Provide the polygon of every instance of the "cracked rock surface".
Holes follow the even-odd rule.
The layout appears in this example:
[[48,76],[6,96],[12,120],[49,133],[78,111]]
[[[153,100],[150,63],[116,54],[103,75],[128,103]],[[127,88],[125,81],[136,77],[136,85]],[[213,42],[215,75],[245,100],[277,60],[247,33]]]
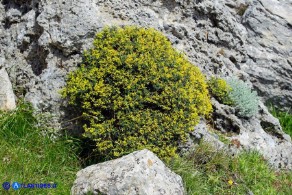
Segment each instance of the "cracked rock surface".
[[117,159],[94,165],[92,165],[81,170],[77,173],[77,177],[71,190],[71,194],[74,195],[85,194],[89,192],[93,192],[93,194],[124,195],[164,195],[169,194],[184,195],[184,190],[182,180],[180,176],[174,173],[168,168],[164,164],[157,156],[145,148],[144,150],[134,152],[130,154]]

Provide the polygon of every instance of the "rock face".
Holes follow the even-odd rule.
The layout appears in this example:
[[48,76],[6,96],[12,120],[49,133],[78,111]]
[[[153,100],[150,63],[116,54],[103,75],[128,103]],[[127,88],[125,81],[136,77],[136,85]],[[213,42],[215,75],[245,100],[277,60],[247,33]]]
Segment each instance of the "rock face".
[[[5,67],[9,74],[17,96],[22,97],[31,102],[40,111],[52,114],[52,126],[57,129],[64,128],[71,129],[75,126],[70,122],[63,122],[70,118],[63,108],[59,90],[64,86],[67,73],[76,68],[81,59],[82,50],[90,47],[95,33],[105,26],[110,25],[136,25],[155,28],[163,32],[177,49],[185,53],[191,62],[199,66],[204,73],[209,76],[215,75],[224,76],[236,75],[253,86],[258,92],[264,102],[270,102],[283,109],[292,108],[292,26],[291,21],[292,1],[260,0],[195,0],[191,1],[177,0],[138,0],[134,1],[126,0],[74,0],[70,1],[60,0],[30,0],[26,1],[14,0],[9,1],[5,0],[0,5],[0,38],[0,64]],[[271,121],[262,122],[260,114],[253,122],[233,117],[235,126],[239,127],[238,139],[242,139],[242,143],[249,144],[258,138],[254,136],[255,128],[259,131],[267,132],[264,143],[268,140],[273,140],[277,143],[285,143],[284,145],[274,144],[276,146],[251,144],[252,148],[259,149],[273,156],[265,155],[269,159],[276,159],[278,151],[283,150],[276,147],[288,147],[288,136],[284,135],[279,125],[275,125],[273,116],[269,116]],[[265,128],[273,123],[276,133],[269,133],[269,128]],[[228,116],[220,119],[222,123],[228,123]],[[218,122],[217,128],[223,131],[225,127]],[[288,165],[282,163],[284,167],[291,167],[291,156]],[[267,141],[272,145],[273,141]],[[288,154],[282,154],[288,158]],[[220,108],[219,104],[216,108]]]
[[1,85],[0,92],[0,110],[11,110],[16,108],[15,97],[9,77],[5,69],[3,68],[1,69],[0,70],[0,87]]
[[292,169],[292,144],[290,136],[286,134],[282,131],[278,120],[273,117],[268,111],[263,104],[259,104],[259,114],[255,117],[247,119],[240,118],[235,115],[234,108],[226,105],[222,105],[214,99],[212,99],[212,103],[214,108],[215,108],[213,116],[214,122],[213,126],[217,129],[224,133],[229,133],[232,135],[228,138],[230,142],[234,149],[258,150],[268,161],[273,167],[278,168],[285,168]]
[[292,108],[292,102],[292,39],[291,41],[292,33],[292,2],[290,1],[262,0],[258,2],[254,2],[246,11],[241,22],[247,28],[247,36],[245,49],[246,54],[249,58],[246,63],[241,65],[241,69],[249,75],[252,83],[264,100],[272,102],[280,107]]
[[137,151],[118,159],[94,165],[88,167],[82,170],[77,173],[77,178],[75,181],[71,190],[71,195],[77,195],[86,194],[90,192],[94,194],[123,195],[174,195],[172,194],[183,195],[184,193],[183,185],[181,177],[172,172],[165,166],[161,160],[156,157],[153,153],[145,149],[146,150]]
[[259,106],[259,113],[257,116],[250,118],[239,118],[235,113],[235,108],[221,104],[212,97],[212,103],[214,110],[212,120],[213,118],[213,124],[211,124],[212,128],[202,119],[191,134],[187,143],[179,147],[183,151],[187,151],[191,148],[196,146],[196,144],[203,140],[208,143],[212,144],[216,149],[223,149],[232,155],[236,154],[242,150],[256,150],[264,156],[272,167],[280,169],[283,168],[292,169],[292,144],[290,136],[286,134],[282,131],[278,120],[271,115],[261,102]]

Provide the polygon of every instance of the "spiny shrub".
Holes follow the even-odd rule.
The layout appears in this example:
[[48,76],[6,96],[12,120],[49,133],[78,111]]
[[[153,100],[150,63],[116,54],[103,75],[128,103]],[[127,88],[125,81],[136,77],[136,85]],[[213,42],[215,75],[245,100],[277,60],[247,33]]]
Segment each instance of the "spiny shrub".
[[166,37],[156,30],[136,27],[114,27],[105,29],[96,35],[92,49],[85,52],[81,68],[69,74],[66,86],[61,93],[69,99],[69,104],[82,110],[85,123],[84,128],[84,136],[93,139],[96,143],[96,151],[105,159],[111,159],[136,150],[147,148],[153,151],[161,158],[166,160],[175,155],[179,141],[185,141],[188,132],[192,131],[194,126],[198,123],[199,115],[208,115],[212,109],[204,76],[199,69],[186,60],[184,56],[173,49]]
[[229,84],[232,89],[229,93],[230,100],[231,99],[234,103],[235,107],[239,110],[238,114],[244,117],[251,117],[257,114],[258,112],[258,99],[257,94],[256,92],[251,90],[244,82],[235,78],[231,78],[227,79],[227,81],[228,85]]
[[214,97],[220,102],[227,105],[231,105],[232,103],[232,102],[228,95],[232,88],[230,87],[224,79],[215,77],[211,77],[208,81],[208,88],[212,96]]

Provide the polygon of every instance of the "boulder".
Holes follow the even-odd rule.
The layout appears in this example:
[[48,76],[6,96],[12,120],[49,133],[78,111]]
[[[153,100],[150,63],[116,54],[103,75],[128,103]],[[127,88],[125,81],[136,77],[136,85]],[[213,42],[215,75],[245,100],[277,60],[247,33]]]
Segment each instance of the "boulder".
[[96,194],[121,195],[184,195],[184,190],[181,177],[172,172],[169,168],[167,168],[159,158],[149,150],[145,149],[143,150],[134,152],[130,154],[117,159],[94,165],[92,165],[81,170],[77,173],[77,177],[71,190],[71,195],[80,195],[90,193]]
[[16,108],[15,97],[15,96],[13,92],[12,85],[9,79],[9,77],[5,69],[6,68],[1,68],[3,69],[0,69],[0,106],[0,110],[5,110],[5,111],[14,109]]

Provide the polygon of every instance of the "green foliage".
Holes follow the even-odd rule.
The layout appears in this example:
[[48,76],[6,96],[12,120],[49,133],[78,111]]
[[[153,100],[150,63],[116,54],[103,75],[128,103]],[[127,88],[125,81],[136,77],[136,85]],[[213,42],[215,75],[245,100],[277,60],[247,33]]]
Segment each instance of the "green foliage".
[[257,94],[255,91],[251,91],[251,89],[242,81],[235,78],[229,78],[231,79],[227,79],[227,83],[229,84],[232,89],[229,93],[229,97],[235,105],[235,106],[239,111],[239,115],[243,116],[244,117],[251,117],[257,114],[258,112],[258,99]]
[[258,152],[249,152],[245,151],[234,157],[228,156],[223,150],[219,150],[206,143],[201,143],[198,147],[181,157],[173,159],[169,165],[171,169],[182,177],[186,191],[188,195],[213,194],[249,194],[249,192],[253,192],[255,194],[267,194],[271,195],[286,194],[291,194],[292,190],[292,184],[291,182],[292,172],[277,172],[272,169]]
[[79,69],[69,74],[66,86],[61,94],[69,99],[69,104],[82,111],[85,123],[84,128],[85,136],[96,141],[96,151],[106,159],[110,159],[143,148],[147,148],[154,152],[164,159],[175,155],[177,149],[178,141],[184,141],[188,132],[198,123],[199,115],[208,115],[212,109],[209,98],[205,78],[198,68],[189,63],[184,56],[175,50],[165,36],[153,29],[130,27],[119,28],[115,27],[105,29],[96,35],[92,49],[85,52],[82,65]]
[[75,156],[76,145],[64,138],[53,141],[42,134],[41,129],[37,128],[38,119],[34,117],[32,108],[28,103],[21,102],[16,109],[10,112],[0,112],[0,173],[1,183],[6,181],[11,183],[16,181],[20,183],[57,183],[57,189],[20,189],[17,191],[10,189],[8,193],[2,188],[0,188],[0,194],[28,194],[68,194],[75,178],[76,172],[81,168],[76,155]]
[[34,116],[33,117],[33,113],[31,105],[23,102],[21,102],[17,108],[14,111],[10,112],[1,112],[0,110],[0,137],[4,139],[5,140],[9,140],[13,141],[14,140],[22,139],[28,134],[26,133],[31,133],[35,131],[36,129],[37,128],[33,125],[36,124],[36,120]]
[[221,103],[234,106],[238,109],[238,113],[240,116],[247,117],[251,117],[257,114],[258,110],[258,98],[256,92],[251,90],[244,82],[235,78],[233,78],[227,79],[227,81],[221,78],[211,77],[211,78],[208,82],[208,84],[209,90],[213,97],[214,97]]
[[292,114],[291,114],[287,111],[288,112],[283,112],[278,110],[274,107],[273,107],[269,110],[271,110],[272,115],[274,115],[274,117],[278,118],[282,128],[283,128],[283,131],[288,134],[292,137]]
[[208,80],[208,88],[213,97],[214,97],[220,102],[227,105],[231,105],[232,103],[232,102],[228,95],[230,93],[231,89],[231,88],[224,79],[221,78],[211,77],[212,78]]

